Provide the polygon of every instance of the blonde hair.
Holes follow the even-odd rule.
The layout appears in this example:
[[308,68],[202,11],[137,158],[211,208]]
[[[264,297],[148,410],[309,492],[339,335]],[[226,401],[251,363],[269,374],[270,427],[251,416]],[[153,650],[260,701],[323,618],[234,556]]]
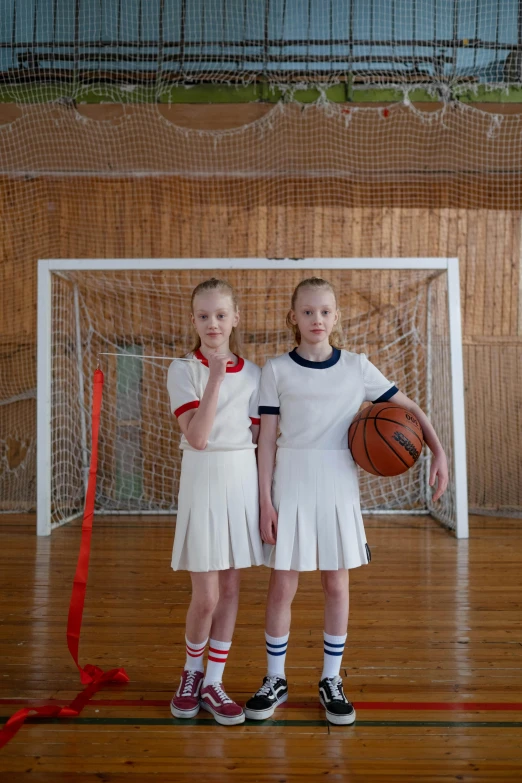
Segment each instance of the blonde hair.
[[[316,277],[312,277],[301,281],[296,287],[293,293],[291,301],[291,309],[288,313],[286,319],[286,325],[293,333],[295,342],[298,346],[301,341],[301,335],[298,325],[291,322],[291,312],[295,311],[298,295],[301,290],[305,288],[320,289],[325,289],[332,293],[337,304],[337,299],[335,291],[332,285],[326,280]],[[344,344],[344,338],[341,323],[341,315],[338,309],[339,317],[337,322],[334,326],[329,338],[330,345],[335,348],[342,348]]]
[[[196,286],[192,292],[191,299],[191,312],[194,313],[194,301],[196,296],[202,293],[210,291],[219,291],[230,297],[236,312],[238,311],[238,301],[237,296],[233,288],[227,281],[215,278],[210,279],[202,282]],[[229,341],[230,350],[237,355],[241,356],[241,341],[239,331],[237,327],[233,327]],[[201,340],[198,333],[190,352],[194,353],[201,348]]]

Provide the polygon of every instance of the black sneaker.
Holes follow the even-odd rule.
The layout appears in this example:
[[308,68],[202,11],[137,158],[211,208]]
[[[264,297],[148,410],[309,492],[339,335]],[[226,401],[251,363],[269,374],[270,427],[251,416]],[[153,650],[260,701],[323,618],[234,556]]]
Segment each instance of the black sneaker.
[[332,723],[338,725],[345,725],[354,724],[356,717],[355,710],[353,706],[347,699],[343,691],[342,679],[338,676],[330,678],[325,678],[319,682],[319,696],[321,704],[325,707],[327,720]]
[[286,679],[270,676],[266,676],[263,681],[263,685],[256,693],[253,697],[246,702],[244,710],[246,718],[254,720],[264,720],[271,717],[278,706],[287,700],[288,696],[288,688]]

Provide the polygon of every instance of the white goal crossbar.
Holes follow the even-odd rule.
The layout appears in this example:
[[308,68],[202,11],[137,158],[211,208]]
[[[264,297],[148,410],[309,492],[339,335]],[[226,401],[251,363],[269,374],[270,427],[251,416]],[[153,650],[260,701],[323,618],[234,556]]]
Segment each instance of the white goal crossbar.
[[[445,273],[447,285],[445,291],[448,320],[450,395],[447,400],[448,414],[452,420],[451,438],[454,505],[454,527],[457,538],[468,538],[468,517],[463,365],[461,326],[459,268],[457,258],[382,258],[355,259],[351,258],[272,259],[260,258],[181,258],[177,259],[77,259],[39,260],[38,266],[37,459],[37,535],[49,535],[53,527],[52,520],[52,434],[53,324],[52,275],[64,276],[84,272],[168,272],[188,270],[275,270],[350,270],[379,271],[396,270]],[[84,416],[79,423],[81,435],[84,471],[88,454],[87,439],[88,425]],[[81,344],[79,323],[76,332],[79,373],[79,393],[82,398],[84,394],[81,364]],[[429,503],[429,489],[426,482],[426,509],[409,513],[430,513],[437,518],[437,512]],[[426,400],[430,400],[432,380],[426,379]],[[134,513],[114,509],[111,513]],[[75,318],[79,318],[79,307],[75,308]],[[429,330],[430,314],[428,305],[427,321]],[[152,513],[174,513],[160,510]],[[426,350],[430,353],[430,340]],[[63,518],[59,524],[69,520]],[[385,510],[380,513],[394,513]]]

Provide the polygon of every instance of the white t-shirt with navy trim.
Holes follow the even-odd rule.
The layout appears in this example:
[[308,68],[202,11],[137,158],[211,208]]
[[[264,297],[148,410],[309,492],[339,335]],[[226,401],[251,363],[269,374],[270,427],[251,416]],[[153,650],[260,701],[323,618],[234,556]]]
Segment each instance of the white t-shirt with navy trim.
[[277,441],[278,448],[340,450],[348,450],[347,434],[350,424],[364,401],[381,402],[393,396],[399,390],[364,355],[334,348],[330,358],[322,362],[313,362],[303,359],[295,350],[267,361],[262,371],[259,401],[259,414],[270,414],[279,415],[280,436]]
[[[258,406],[259,402],[259,385],[261,370],[256,364],[239,357],[236,366],[227,367],[226,373],[219,390],[216,413],[205,451],[225,451],[257,448],[252,441],[251,424],[259,424]],[[167,381],[171,411],[178,417],[184,412],[198,407],[209,378],[208,362],[200,351],[188,355],[193,361],[174,360],[169,367]],[[194,450],[183,434],[180,441],[180,449]]]

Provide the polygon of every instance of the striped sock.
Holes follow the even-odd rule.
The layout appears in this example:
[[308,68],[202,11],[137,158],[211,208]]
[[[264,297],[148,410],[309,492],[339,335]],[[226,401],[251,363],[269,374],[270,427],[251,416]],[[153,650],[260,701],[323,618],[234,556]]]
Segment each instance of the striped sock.
[[268,676],[285,679],[285,661],[289,637],[289,633],[281,637],[273,637],[265,633],[268,669]]
[[323,671],[321,676],[321,680],[325,678],[331,678],[339,675],[347,634],[340,636],[336,636],[330,635],[324,632],[324,658]]
[[208,639],[203,642],[195,644],[189,641],[186,636],[186,655],[185,670],[199,671],[204,672],[203,656]]
[[207,659],[207,667],[203,684],[203,688],[217,682],[222,682],[223,674],[229,651],[231,646],[231,642],[226,642],[210,639],[209,644],[209,651]]

